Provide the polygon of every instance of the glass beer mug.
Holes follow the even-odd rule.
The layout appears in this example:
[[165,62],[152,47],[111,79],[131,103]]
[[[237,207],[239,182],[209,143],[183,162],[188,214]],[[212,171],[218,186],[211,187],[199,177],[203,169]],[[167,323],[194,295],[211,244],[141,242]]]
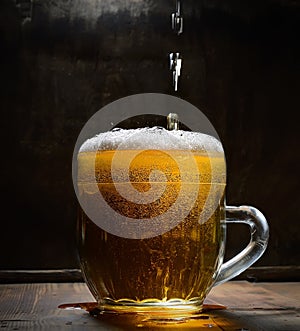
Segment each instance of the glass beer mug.
[[[226,206],[224,192],[226,181],[226,170],[224,153],[221,143],[214,137],[198,132],[184,131],[177,128],[176,116],[170,116],[169,121],[169,130],[161,127],[147,127],[136,129],[114,129],[108,132],[101,133],[83,143],[78,154],[78,193],[80,197],[81,207],[79,214],[79,249],[81,265],[85,280],[100,309],[106,311],[146,313],[151,314],[167,314],[171,316],[186,315],[201,311],[204,300],[211,288],[234,277],[252,265],[264,252],[268,239],[268,225],[263,215],[257,209],[247,206],[236,207]],[[251,240],[247,247],[235,257],[224,263],[226,223],[245,223],[251,227]]]

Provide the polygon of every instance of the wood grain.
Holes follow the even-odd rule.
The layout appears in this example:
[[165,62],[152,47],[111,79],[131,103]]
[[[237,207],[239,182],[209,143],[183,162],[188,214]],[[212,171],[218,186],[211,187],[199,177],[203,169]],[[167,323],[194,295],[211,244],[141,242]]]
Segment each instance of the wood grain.
[[277,331],[300,331],[299,311],[300,305],[300,283],[248,283],[241,280],[224,284],[213,289],[206,300],[206,304],[221,304],[227,306],[227,310],[218,310],[203,313],[199,318],[189,321],[179,321],[175,323],[154,323],[148,320],[130,317],[126,319],[116,316],[98,319],[91,316],[85,311],[80,309],[66,310],[57,308],[60,304],[69,303],[95,301],[84,283],[47,283],[25,284],[0,284],[0,327],[4,330],[46,330],[55,329],[86,330],[154,330],[158,329],[169,330],[182,330],[186,329],[197,330],[218,330],[229,331],[244,330],[259,331],[264,330]]

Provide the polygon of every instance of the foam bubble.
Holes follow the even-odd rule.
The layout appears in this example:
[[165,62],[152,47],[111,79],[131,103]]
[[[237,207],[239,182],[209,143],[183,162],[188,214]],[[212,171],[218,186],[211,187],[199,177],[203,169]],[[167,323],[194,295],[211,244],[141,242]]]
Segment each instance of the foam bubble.
[[107,132],[101,133],[85,141],[78,152],[88,152],[100,150],[130,149],[135,150],[155,149],[166,150],[182,149],[186,150],[224,153],[221,142],[209,135],[197,132],[192,132],[180,130],[169,130],[159,127],[148,128],[130,129],[117,129]]

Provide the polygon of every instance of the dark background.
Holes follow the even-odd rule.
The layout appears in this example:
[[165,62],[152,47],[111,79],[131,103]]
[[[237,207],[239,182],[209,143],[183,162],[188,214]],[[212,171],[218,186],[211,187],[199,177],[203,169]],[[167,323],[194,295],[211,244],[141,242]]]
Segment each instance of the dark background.
[[[100,108],[119,98],[138,93],[157,92],[179,96],[201,109],[215,126],[225,149],[228,171],[227,204],[248,204],[257,207],[265,214],[270,226],[270,241],[267,251],[255,266],[299,266],[299,162],[299,101],[300,47],[299,43],[300,1],[284,0],[241,1],[229,0],[183,0],[184,33],[178,37],[171,29],[170,14],[175,11],[175,1],[167,0],[119,1],[99,0],[54,0],[50,1],[0,0],[0,56],[1,84],[0,95],[2,144],[1,197],[2,207],[0,251],[0,269],[36,269],[77,268],[76,241],[76,217],[77,201],[73,187],[71,173],[72,154],[77,137],[86,121]],[[229,226],[227,258],[231,256],[248,242],[248,230],[238,226]],[[182,54],[183,64],[178,93],[173,92],[171,74],[168,67],[168,53],[177,51]]]

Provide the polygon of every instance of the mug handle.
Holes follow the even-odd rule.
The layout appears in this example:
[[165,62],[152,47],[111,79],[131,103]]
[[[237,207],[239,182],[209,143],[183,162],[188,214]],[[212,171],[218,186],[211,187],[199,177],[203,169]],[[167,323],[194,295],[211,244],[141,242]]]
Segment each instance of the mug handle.
[[247,269],[261,257],[267,247],[269,235],[269,226],[263,214],[256,208],[249,206],[241,206],[237,207],[233,206],[225,206],[226,214],[226,223],[243,223],[250,226],[251,239],[247,247],[234,257],[228,261],[222,264],[215,282],[213,286],[219,285],[235,277]]

